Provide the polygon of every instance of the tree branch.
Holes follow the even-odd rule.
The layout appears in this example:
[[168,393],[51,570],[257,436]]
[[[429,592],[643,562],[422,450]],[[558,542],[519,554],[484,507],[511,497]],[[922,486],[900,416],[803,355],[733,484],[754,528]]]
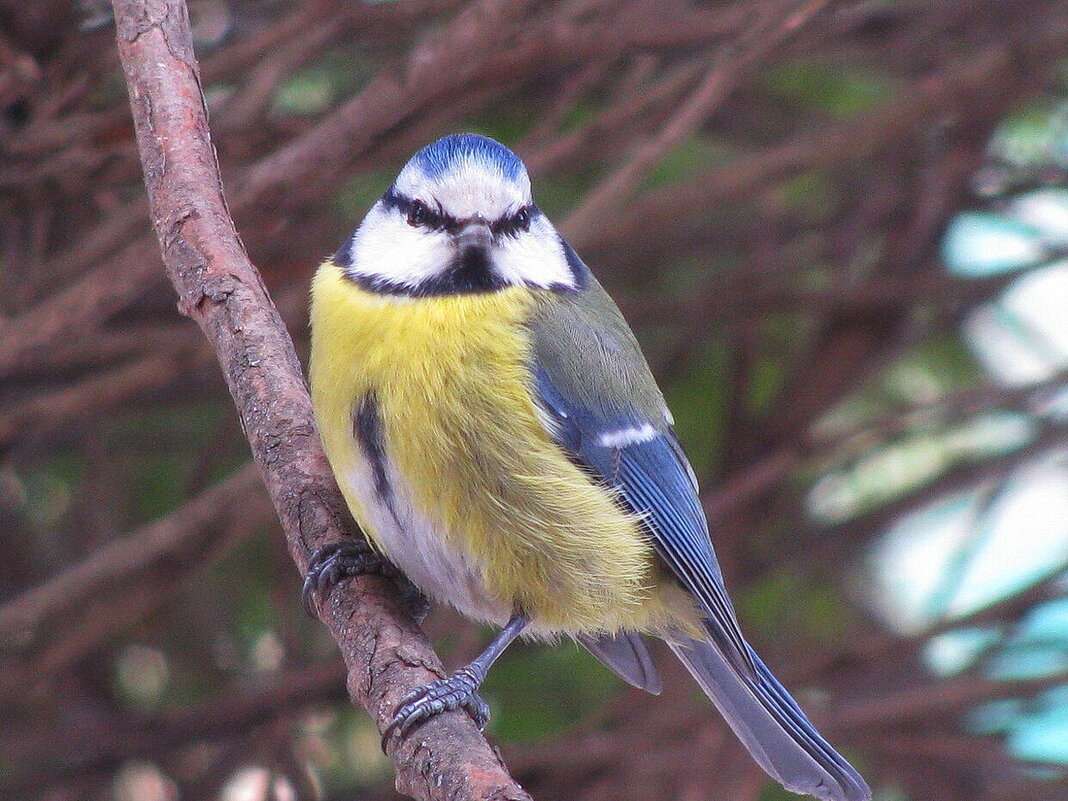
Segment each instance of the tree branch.
[[[208,130],[204,102],[184,1],[178,0],[114,0],[119,52],[126,76],[154,225],[168,273],[179,295],[179,309],[198,323],[214,347],[250,445],[284,529],[290,554],[303,572],[310,554],[327,542],[351,535],[351,524],[318,440],[309,399],[294,348],[254,266],[249,261],[229,215]],[[355,582],[323,604],[322,618],[341,649],[347,667],[349,694],[369,711],[382,731],[400,698],[413,687],[442,675],[441,665],[424,636],[406,615],[395,591],[383,580],[369,576]],[[530,799],[513,780],[465,712],[440,715],[419,728],[416,737],[393,739],[390,750],[396,766],[398,789],[419,799]]]
[[726,98],[745,74],[802,27],[814,16],[831,4],[833,0],[810,0],[802,3],[755,11],[756,19],[739,34],[737,41],[724,48],[727,52],[712,63],[696,88],[652,140],[637,147],[626,161],[587,195],[581,206],[572,213],[561,228],[568,235],[596,226],[599,220],[609,216],[630,196],[646,174],[700,125]]

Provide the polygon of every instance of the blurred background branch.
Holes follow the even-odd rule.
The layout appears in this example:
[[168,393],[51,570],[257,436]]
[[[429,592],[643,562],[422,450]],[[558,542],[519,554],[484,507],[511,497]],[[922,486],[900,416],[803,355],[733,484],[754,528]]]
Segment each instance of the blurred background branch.
[[[613,293],[634,325],[666,391],[716,520],[716,545],[748,632],[828,735],[862,768],[882,799],[965,801],[1063,799],[1068,751],[1068,456],[1065,379],[1068,368],[1068,8],[1055,0],[767,0],[708,3],[673,0],[390,1],[192,0],[193,31],[223,176],[238,229],[302,355],[306,345],[306,285],[316,262],[336,248],[413,150],[444,132],[475,129],[513,145],[530,166],[537,199]],[[299,609],[299,588],[208,346],[176,312],[151,230],[109,4],[90,0],[0,0],[0,609],[0,795],[30,799],[396,798],[373,726],[348,708],[333,641]],[[626,689],[568,644],[508,653],[485,690],[496,711],[490,734],[537,799],[779,798],[669,659],[661,699]],[[438,609],[426,626],[454,664],[473,654],[483,633]]]

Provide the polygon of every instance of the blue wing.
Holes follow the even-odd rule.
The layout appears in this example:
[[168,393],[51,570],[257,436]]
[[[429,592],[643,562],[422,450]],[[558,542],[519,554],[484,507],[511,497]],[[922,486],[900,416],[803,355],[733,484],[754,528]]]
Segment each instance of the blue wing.
[[707,616],[708,634],[735,667],[752,676],[756,673],[751,651],[741,632],[716,559],[692,471],[664,414],[657,420],[622,402],[616,410],[589,408],[551,376],[545,365],[539,364],[534,367],[535,385],[540,405],[550,417],[555,438],[570,456],[606,485],[616,489],[627,506],[644,518],[645,526],[659,555],[682,584],[696,599]]
[[[704,613],[707,640],[668,636],[669,643],[756,759],[783,787],[828,801],[870,801],[870,791],[862,778],[821,736],[744,640],[717,563],[692,471],[669,424],[668,412],[637,344],[617,308],[589,274],[586,286],[574,296],[558,295],[552,303],[541,304],[529,324],[532,337],[532,388],[548,427],[563,450],[594,478],[617,491],[622,503],[641,516],[654,548],[682,586],[694,596]],[[648,683],[642,661],[626,647],[641,640],[631,637],[622,641],[594,642],[593,652],[629,681]]]

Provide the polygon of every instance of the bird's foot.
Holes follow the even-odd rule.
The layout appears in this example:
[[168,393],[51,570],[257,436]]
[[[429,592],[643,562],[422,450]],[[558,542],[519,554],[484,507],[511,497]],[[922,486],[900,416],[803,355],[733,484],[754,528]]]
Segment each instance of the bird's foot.
[[302,603],[310,616],[318,617],[320,599],[326,598],[336,585],[344,579],[369,574],[380,575],[393,581],[398,587],[413,617],[419,622],[426,616],[428,608],[427,599],[401,572],[398,568],[362,540],[348,540],[329,543],[313,554],[309,560],[308,571],[302,590]]
[[464,707],[481,731],[490,718],[489,706],[476,691],[484,678],[484,673],[473,666],[468,666],[449,676],[419,687],[403,698],[391,722],[383,734],[383,748],[395,733],[403,737],[416,725],[438,714]]

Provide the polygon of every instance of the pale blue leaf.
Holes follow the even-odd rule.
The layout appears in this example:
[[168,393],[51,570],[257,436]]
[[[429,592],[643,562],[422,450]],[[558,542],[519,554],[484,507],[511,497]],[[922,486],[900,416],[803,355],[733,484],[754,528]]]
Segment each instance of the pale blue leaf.
[[1014,271],[1041,262],[1048,254],[1041,232],[1032,225],[997,214],[984,212],[969,212],[957,216],[947,228],[942,245],[943,261],[951,272],[969,277],[983,277]]
[[1068,188],[1046,188],[1017,197],[1010,203],[1009,211],[1017,219],[1036,230],[1047,245],[1060,248],[1068,246]]

